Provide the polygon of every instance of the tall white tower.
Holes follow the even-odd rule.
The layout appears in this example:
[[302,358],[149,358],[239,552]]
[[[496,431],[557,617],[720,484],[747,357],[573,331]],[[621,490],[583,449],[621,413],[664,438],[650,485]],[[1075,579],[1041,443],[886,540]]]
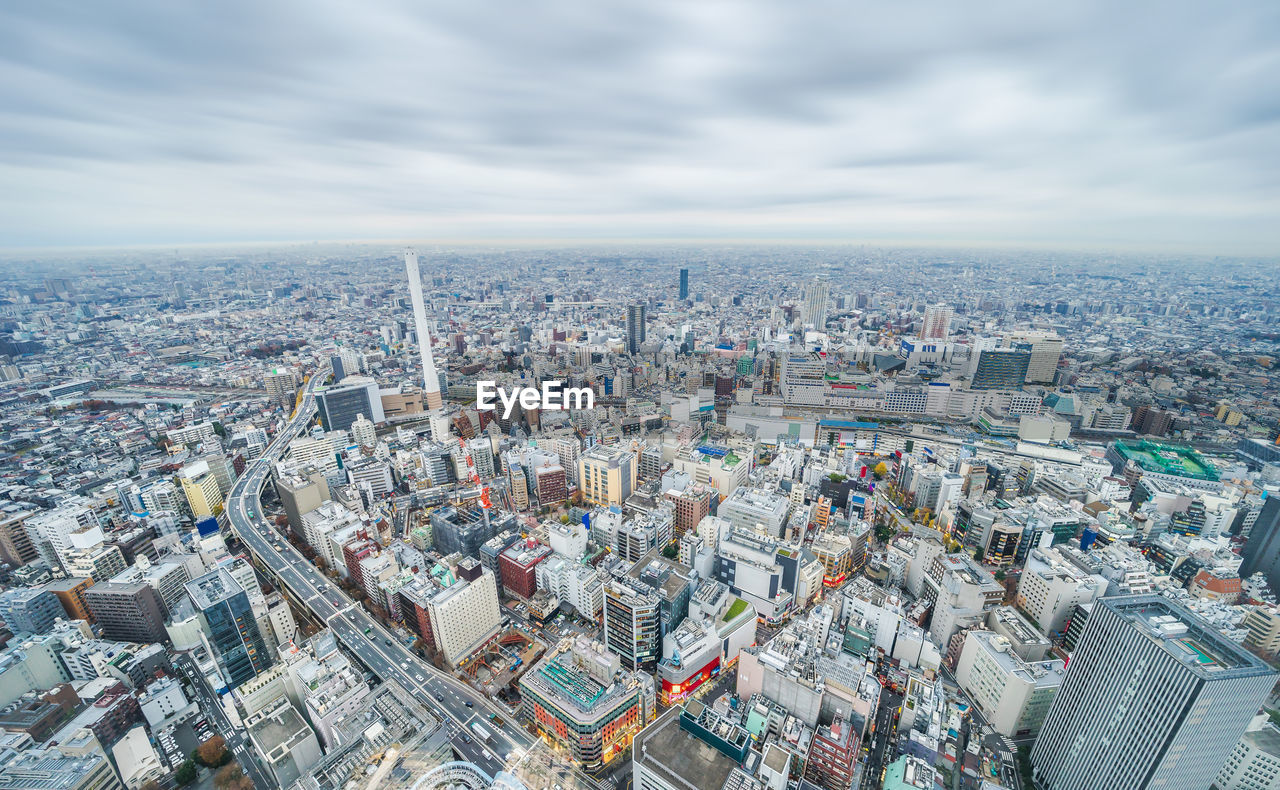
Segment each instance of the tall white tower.
[[433,359],[430,336],[427,325],[417,253],[411,249],[405,252],[405,260],[410,293],[414,315],[415,327],[420,349],[424,379],[424,405],[428,411],[433,412],[440,409],[442,405],[438,375]]

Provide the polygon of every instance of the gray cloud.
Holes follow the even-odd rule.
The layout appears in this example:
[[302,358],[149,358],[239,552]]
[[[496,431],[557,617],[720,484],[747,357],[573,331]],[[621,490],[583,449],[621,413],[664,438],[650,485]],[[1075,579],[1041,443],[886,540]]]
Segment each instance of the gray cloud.
[[592,4],[563,1],[472,3],[229,2],[199,5],[134,0],[107,4],[48,2],[0,6],[0,247],[344,238],[722,237],[971,242],[1274,254],[1280,247],[1280,93],[1280,6],[1267,0],[1221,5],[1187,2],[1033,4],[686,2]]

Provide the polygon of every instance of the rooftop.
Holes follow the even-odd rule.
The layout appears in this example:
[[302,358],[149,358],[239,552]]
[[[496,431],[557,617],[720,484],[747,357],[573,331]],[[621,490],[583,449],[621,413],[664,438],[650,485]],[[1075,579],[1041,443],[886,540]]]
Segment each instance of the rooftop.
[[1165,444],[1142,440],[1134,441],[1116,440],[1115,445],[1116,451],[1121,457],[1132,461],[1145,471],[1216,482],[1220,479],[1216,468],[1193,449],[1184,445]]
[[1217,679],[1227,677],[1248,677],[1264,674],[1274,674],[1274,670],[1261,659],[1226,638],[1216,629],[1184,607],[1160,595],[1133,595],[1100,599],[1097,603],[1112,610],[1135,625],[1140,631],[1161,644],[1166,651],[1206,679]]
[[679,722],[682,709],[674,706],[656,721],[637,735],[634,744],[635,759],[643,766],[657,774],[673,787],[689,790],[706,790],[721,787],[738,764],[714,748],[681,728]]
[[218,569],[195,579],[187,583],[186,588],[193,601],[199,609],[205,610],[238,594],[244,593],[243,589],[225,568]]

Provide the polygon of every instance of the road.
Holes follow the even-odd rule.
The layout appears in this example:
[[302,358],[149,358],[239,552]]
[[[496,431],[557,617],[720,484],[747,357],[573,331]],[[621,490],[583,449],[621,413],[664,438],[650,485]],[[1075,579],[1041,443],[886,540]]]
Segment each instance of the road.
[[[503,715],[482,696],[457,679],[425,663],[374,620],[364,607],[353,602],[338,586],[319,572],[262,517],[261,491],[270,478],[273,463],[283,455],[290,441],[306,431],[316,410],[314,388],[325,376],[323,369],[313,374],[292,420],[284,427],[262,456],[252,462],[230,490],[225,507],[233,533],[264,567],[269,568],[274,582],[283,585],[321,621],[326,623],[362,664],[383,681],[394,680],[445,721],[455,752],[492,776],[509,762],[518,760],[535,744],[535,738],[519,727],[507,713],[503,727],[497,727],[487,718],[490,712]],[[490,743],[484,743],[469,727],[478,721],[493,735]]]
[[881,787],[881,775],[885,767],[895,759],[895,753],[890,748],[892,742],[896,740],[894,717],[903,697],[886,690],[882,691],[880,704],[875,718],[875,732],[872,738],[872,747],[862,775],[862,790]]
[[214,692],[209,686],[204,674],[186,654],[179,654],[174,661],[175,666],[188,680],[205,718],[210,719],[209,723],[214,732],[223,736],[227,748],[233,752],[234,757],[257,788],[268,788],[275,785],[274,777],[261,766],[256,750],[243,729],[232,726]]

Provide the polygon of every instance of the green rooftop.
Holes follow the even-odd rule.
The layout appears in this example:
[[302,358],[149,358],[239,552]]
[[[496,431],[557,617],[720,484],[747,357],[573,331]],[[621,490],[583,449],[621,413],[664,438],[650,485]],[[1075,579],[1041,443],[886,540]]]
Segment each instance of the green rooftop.
[[1215,482],[1220,479],[1217,469],[1193,449],[1184,445],[1165,444],[1142,440],[1134,442],[1116,440],[1114,449],[1124,459],[1131,460],[1144,471]]
[[607,689],[592,678],[570,668],[563,666],[557,658],[546,663],[539,671],[544,677],[578,702],[583,709],[589,710],[604,693]]
[[741,598],[737,598],[729,607],[724,618],[725,622],[730,622],[742,613],[748,606],[747,602]]

